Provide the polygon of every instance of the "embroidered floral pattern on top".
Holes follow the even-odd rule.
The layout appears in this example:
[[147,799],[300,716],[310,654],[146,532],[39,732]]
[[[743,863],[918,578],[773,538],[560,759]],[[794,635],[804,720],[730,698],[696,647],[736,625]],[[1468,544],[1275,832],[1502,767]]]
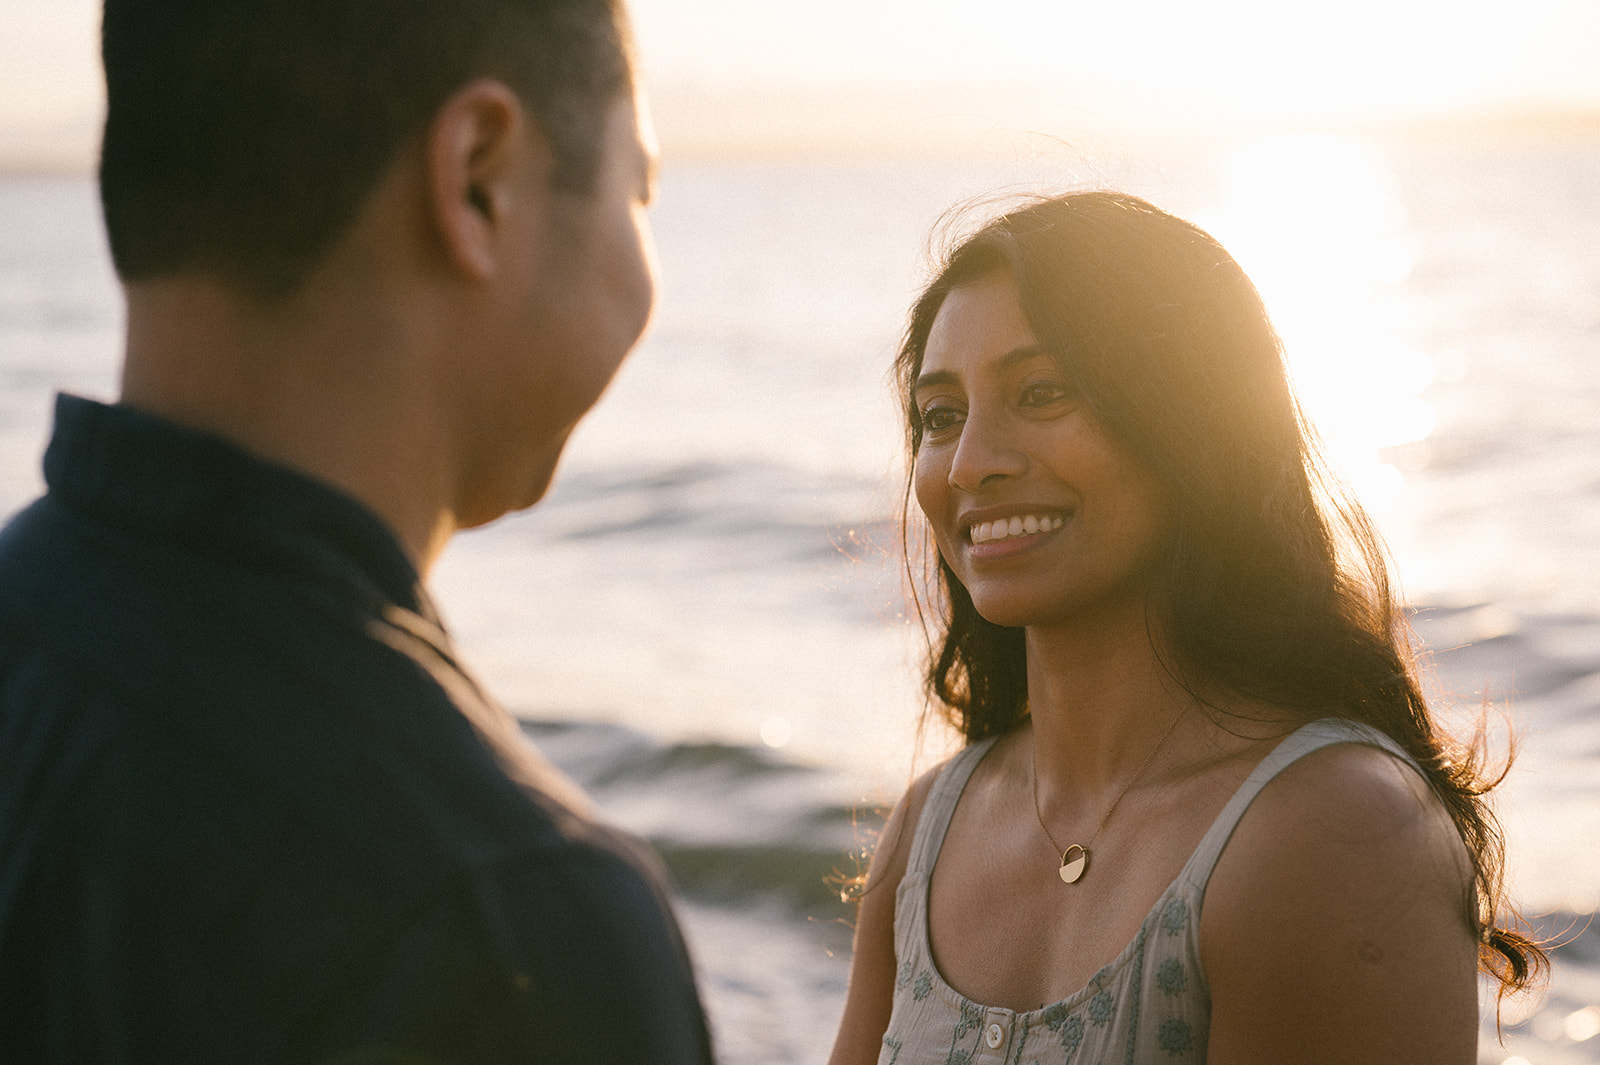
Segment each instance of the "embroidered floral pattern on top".
[[1187,979],[1186,972],[1181,962],[1174,958],[1169,958],[1161,964],[1157,972],[1157,985],[1165,992],[1169,994],[1177,994],[1185,990],[1187,986]]

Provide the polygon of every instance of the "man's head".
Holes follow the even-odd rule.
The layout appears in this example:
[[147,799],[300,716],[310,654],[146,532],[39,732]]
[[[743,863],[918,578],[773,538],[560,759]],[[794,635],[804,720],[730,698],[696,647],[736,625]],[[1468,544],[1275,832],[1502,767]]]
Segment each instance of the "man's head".
[[389,521],[422,560],[434,556],[450,532],[534,503],[545,492],[566,438],[603,390],[648,321],[654,294],[653,256],[644,210],[653,189],[656,150],[632,72],[630,36],[619,0],[106,0],[103,37],[109,103],[100,182],[113,260],[129,294],[122,402],[219,435],[343,488]]
[[553,155],[552,182],[564,191],[587,193],[599,173],[607,116],[632,85],[628,29],[619,0],[274,0],[106,0],[102,45],[109,102],[99,180],[113,259],[123,280],[137,282],[182,273],[206,273],[268,300],[294,291],[342,234],[403,144],[421,132],[452,93],[475,78],[493,78],[513,90],[537,121]]

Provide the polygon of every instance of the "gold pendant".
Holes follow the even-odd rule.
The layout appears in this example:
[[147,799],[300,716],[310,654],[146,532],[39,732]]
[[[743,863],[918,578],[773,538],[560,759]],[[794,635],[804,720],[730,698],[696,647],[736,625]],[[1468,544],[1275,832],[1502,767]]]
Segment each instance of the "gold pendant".
[[[1063,852],[1059,875],[1063,883],[1072,884],[1079,880],[1083,875],[1087,867],[1089,855],[1085,847],[1075,844],[1070,846]],[[1076,857],[1072,856],[1076,851]]]

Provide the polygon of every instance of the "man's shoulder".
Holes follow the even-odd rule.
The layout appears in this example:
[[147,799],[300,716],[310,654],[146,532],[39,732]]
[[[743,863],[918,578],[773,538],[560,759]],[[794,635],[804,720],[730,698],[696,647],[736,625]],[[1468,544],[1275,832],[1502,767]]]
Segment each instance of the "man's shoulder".
[[[595,1041],[589,1016],[598,1002],[633,1002],[634,1026],[656,1032],[661,1046],[696,1045],[699,1008],[661,880],[649,855],[507,768],[506,736],[484,729],[498,709],[478,702],[470,683],[443,677],[453,656],[428,653],[428,624],[382,634],[386,613],[317,595],[316,585],[242,581],[160,543],[129,542],[46,501],[19,516],[0,537],[0,762],[0,842],[28,884],[0,925],[89,928],[68,912],[90,884],[118,943],[96,963],[136,968],[150,987],[192,997],[196,1016],[226,1013],[270,992],[289,1014],[311,1016],[332,1008],[361,1019],[408,1002],[423,1026],[483,1016],[483,1004],[430,982],[439,978],[497,996],[533,1039],[553,1011],[573,1021],[570,1039]],[[39,943],[38,958],[55,957],[51,943]],[[34,956],[18,947],[11,963]]]
[[58,592],[68,591],[85,564],[92,564],[93,551],[50,497],[44,495],[8,519],[0,530],[0,622],[20,623],[30,614],[47,608],[56,601]]
[[[143,718],[152,727],[166,717],[254,703],[304,702],[306,690],[335,685],[355,672],[372,681],[388,669],[418,690],[416,673],[391,646],[373,638],[367,624],[380,613],[369,604],[317,596],[315,577],[258,569],[160,537],[140,535],[73,512],[47,495],[14,517],[0,534],[0,703],[18,700],[11,689],[20,675],[56,690],[54,698],[104,705],[148,704],[163,711]],[[46,697],[31,689],[19,697],[37,703]]]
[[442,683],[449,656],[409,652],[411,641],[375,638],[383,612],[311,597],[269,581],[240,583],[205,571],[206,561],[120,543],[52,509],[48,498],[16,518],[0,537],[0,732],[14,739],[2,756],[12,779],[60,783],[37,794],[46,802],[71,800],[87,818],[96,801],[147,847],[146,860],[182,865],[215,835],[217,866],[278,858],[314,866],[303,879],[311,887],[321,864],[418,883],[416,872],[491,862],[520,849],[565,847],[565,808],[535,800],[505,774],[493,748],[461,704],[471,686]]

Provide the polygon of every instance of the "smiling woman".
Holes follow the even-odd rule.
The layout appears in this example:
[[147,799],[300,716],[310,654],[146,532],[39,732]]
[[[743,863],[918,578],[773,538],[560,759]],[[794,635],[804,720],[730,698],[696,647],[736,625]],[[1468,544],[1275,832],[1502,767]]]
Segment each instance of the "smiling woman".
[[1403,618],[1389,590],[1381,548],[1359,506],[1345,500],[1309,441],[1274,331],[1250,280],[1209,234],[1132,196],[1085,192],[1026,203],[956,244],[915,306],[899,358],[916,498],[939,552],[933,591],[943,628],[926,675],[930,697],[970,746],[915,783],[892,817],[862,894],[851,985],[833,1062],[953,1060],[1094,1060],[1113,1051],[1130,1062],[1401,1060],[1462,1065],[1475,1059],[1477,965],[1518,989],[1543,962],[1541,951],[1507,924],[1498,829],[1486,807],[1482,752],[1439,731],[1419,688]]
[[[915,467],[915,492],[944,558],[982,616],[998,624],[1016,627],[1042,624],[1056,615],[1082,619],[1089,609],[1142,611],[1150,567],[1167,525],[1167,510],[1159,483],[1104,432],[1096,415],[1060,364],[1038,344],[1024,314],[1012,275],[999,272],[951,291],[932,325],[911,399],[924,432]],[[1002,493],[992,489],[1001,482],[1024,483],[1026,488]]]

